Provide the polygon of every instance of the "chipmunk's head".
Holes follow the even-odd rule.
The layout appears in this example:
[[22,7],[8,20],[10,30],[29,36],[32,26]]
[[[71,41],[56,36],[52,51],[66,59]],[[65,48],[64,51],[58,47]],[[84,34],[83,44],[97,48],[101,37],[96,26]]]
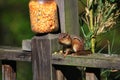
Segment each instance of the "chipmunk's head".
[[72,40],[69,34],[65,33],[60,33],[58,39],[59,43],[64,45],[68,46],[72,44]]

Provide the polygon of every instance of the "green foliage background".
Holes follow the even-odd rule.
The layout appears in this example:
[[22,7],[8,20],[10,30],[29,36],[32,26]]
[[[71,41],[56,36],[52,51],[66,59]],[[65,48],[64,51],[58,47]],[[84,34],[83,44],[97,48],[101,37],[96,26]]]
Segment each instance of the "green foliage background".
[[[29,0],[10,0],[4,1],[6,0],[0,0],[0,46],[17,46],[21,47],[22,40],[25,39],[31,39],[34,34],[32,32],[30,26],[29,14],[29,10],[28,6]],[[32,67],[30,62],[18,62],[16,63],[17,75],[16,73],[17,77],[17,80],[32,80]],[[1,68],[0,69],[0,80],[2,79],[1,76]],[[0,68],[1,66],[0,64]],[[1,63],[1,60],[0,62]]]
[[7,0],[9,1],[0,0],[0,45],[18,46],[21,46],[21,41],[24,39],[29,39],[33,36],[33,32],[32,34],[30,27],[29,12],[28,4],[29,0]]
[[[96,53],[103,53],[116,54],[120,54],[119,51],[120,53],[120,36],[117,34],[120,34],[120,30],[119,32],[120,28],[120,15],[116,21],[116,24],[110,29],[104,33],[100,34],[101,35],[96,36],[96,45],[95,43],[96,47]],[[81,14],[82,16],[85,12],[85,7],[87,6],[87,2],[86,1],[88,0],[78,0],[79,4],[79,14],[80,18],[79,23],[80,21],[80,26],[82,26],[83,30],[84,28],[85,34],[89,37],[91,35],[90,30],[89,32],[88,27],[81,19]],[[109,0],[108,1],[115,2],[117,1],[118,7],[117,9],[120,9],[119,6],[120,8],[119,2],[120,4],[120,1],[119,0]],[[80,34],[83,38],[84,36],[81,30],[80,29]],[[104,1],[103,2],[108,0],[102,0],[100,1]],[[108,42],[109,40],[109,44]]]

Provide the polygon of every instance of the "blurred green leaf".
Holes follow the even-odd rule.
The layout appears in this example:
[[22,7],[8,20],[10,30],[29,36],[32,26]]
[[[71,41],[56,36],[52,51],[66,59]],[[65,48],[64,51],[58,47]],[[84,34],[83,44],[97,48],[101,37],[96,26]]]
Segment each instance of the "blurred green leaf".
[[111,2],[115,2],[115,0],[110,0]]
[[30,25],[29,15],[29,11],[28,4],[29,0],[19,1],[13,0],[3,1],[5,0],[0,0],[0,11],[1,9],[0,16],[1,14],[0,19],[0,27],[1,25],[0,34],[1,38],[0,39],[1,40],[0,45],[17,46],[21,46],[21,43],[23,39],[31,39],[34,34],[32,33]]

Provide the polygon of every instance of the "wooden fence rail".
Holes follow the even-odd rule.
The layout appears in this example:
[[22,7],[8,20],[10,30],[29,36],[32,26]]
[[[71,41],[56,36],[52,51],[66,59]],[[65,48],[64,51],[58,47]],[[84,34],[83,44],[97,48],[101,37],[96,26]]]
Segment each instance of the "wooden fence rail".
[[23,50],[19,48],[9,47],[1,47],[0,50],[0,60],[8,60],[21,61],[31,61],[31,52],[23,51]]
[[[77,66],[78,67],[84,67],[89,68],[93,70],[92,72],[94,73],[96,72],[98,74],[100,68],[115,69],[120,70],[120,62],[119,64],[120,60],[119,55],[115,55],[101,54],[93,54],[86,56],[73,56],[69,55],[65,58],[60,54],[58,53],[54,54],[54,53],[52,54],[50,59],[51,59],[49,64],[46,64],[47,65],[52,65],[52,67],[49,66],[50,72],[53,72],[51,73],[53,74],[49,74],[49,78],[51,78],[51,80],[66,80],[64,79],[60,79],[65,77],[64,76],[69,80],[73,79],[77,80],[76,77],[78,78],[79,77],[77,76],[81,77],[78,74],[80,74],[79,70],[79,69],[74,68]],[[2,48],[1,46],[0,51],[0,60],[4,60],[21,61],[26,61],[31,62],[32,60],[31,61],[32,55],[31,57],[32,53],[31,51],[25,51],[19,48],[9,47],[4,47]],[[39,75],[39,73],[36,73],[32,75],[36,78],[33,78],[33,80],[39,80],[36,75]],[[78,75],[74,77],[69,77],[74,75],[69,74],[70,72],[69,71],[73,71],[72,72],[73,73],[77,75]],[[47,80],[46,76],[44,76],[43,78],[41,74],[42,80],[44,79]],[[1,78],[4,80],[8,80],[8,78]],[[86,75],[91,76],[89,73],[86,73]],[[41,63],[39,63],[43,66],[46,65]],[[56,77],[56,71],[58,75]],[[34,71],[36,72],[37,71],[33,69],[33,71]],[[46,72],[48,78],[48,71],[47,73]],[[47,69],[43,67],[42,69],[43,69]],[[89,79],[91,78],[87,79],[87,80],[91,80]],[[67,75],[68,75],[70,76],[68,77]],[[43,59],[46,60],[48,59]],[[33,67],[35,66],[34,64]],[[40,72],[43,73],[45,72]],[[97,79],[92,79],[95,80]],[[40,65],[39,67],[41,67]],[[45,70],[41,70],[43,71]],[[7,75],[6,77],[8,77]],[[10,68],[11,70],[11,67]],[[51,70],[52,68],[52,71]]]
[[[91,67],[98,68],[105,68],[116,69],[120,69],[120,57],[119,55],[115,55],[101,54],[92,54],[88,56],[74,56],[68,55],[65,59],[62,55],[58,53],[56,54],[52,54],[52,59],[51,57],[52,64],[58,65],[62,65],[75,66]],[[13,49],[9,48],[2,48],[1,46],[0,51],[0,60],[7,60],[22,61],[31,61],[31,51],[23,51],[22,49],[18,48],[17,49],[13,47],[11,48]]]

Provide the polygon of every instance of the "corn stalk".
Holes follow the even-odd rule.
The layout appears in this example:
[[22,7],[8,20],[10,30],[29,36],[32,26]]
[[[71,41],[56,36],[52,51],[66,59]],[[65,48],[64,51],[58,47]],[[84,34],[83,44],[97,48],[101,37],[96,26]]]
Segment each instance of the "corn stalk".
[[[91,34],[93,35],[89,36],[91,40],[90,39],[90,43],[91,45],[89,46],[92,52],[92,53],[96,53],[95,52],[96,36],[101,35],[99,34],[104,33],[108,31],[112,28],[113,28],[113,27],[116,23],[116,19],[119,17],[120,13],[120,9],[116,9],[119,7],[117,7],[117,3],[113,2],[115,3],[112,3],[108,0],[87,0],[87,4],[85,8],[85,12],[81,17],[85,24],[87,24],[89,31],[89,33],[93,33]],[[86,36],[88,35],[83,34]]]

